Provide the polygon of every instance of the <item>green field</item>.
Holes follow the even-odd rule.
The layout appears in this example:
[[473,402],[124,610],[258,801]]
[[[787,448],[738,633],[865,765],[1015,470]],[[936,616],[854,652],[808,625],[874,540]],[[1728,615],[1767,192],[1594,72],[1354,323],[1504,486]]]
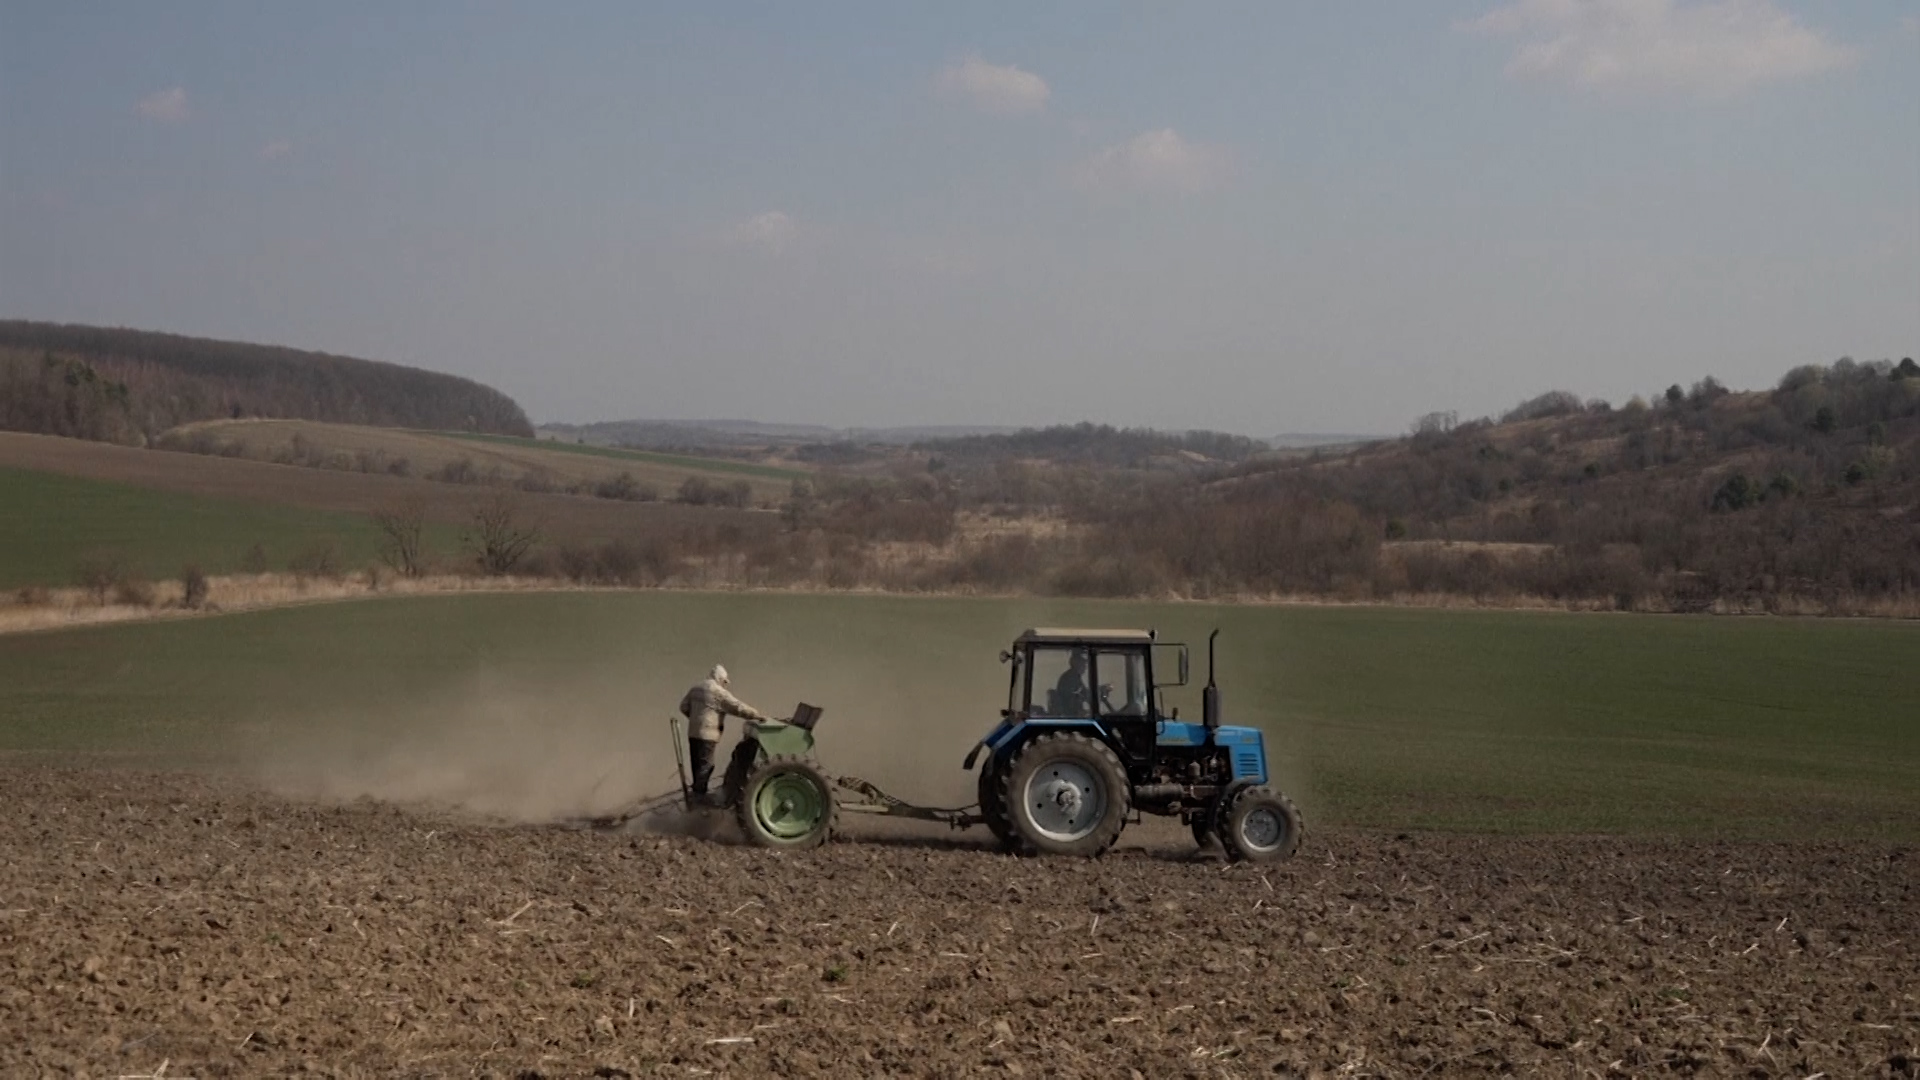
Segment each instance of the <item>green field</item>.
[[[80,561],[111,557],[150,579],[174,576],[191,563],[210,574],[241,570],[253,545],[260,544],[270,569],[285,569],[290,561],[324,543],[333,545],[341,567],[363,567],[374,559],[379,536],[367,517],[282,506],[262,502],[204,497],[0,466],[0,589],[30,584],[70,585]],[[450,529],[433,533],[441,544],[451,541]]]
[[[367,601],[209,619],[0,637],[0,750],[117,752],[243,765],[269,755],[379,761],[387,747],[412,745],[411,769],[501,746],[515,768],[558,772],[560,783],[625,785],[635,794],[660,788],[667,711],[713,661],[727,662],[743,697],[774,712],[803,699],[826,707],[821,754],[831,769],[863,775],[914,801],[971,801],[961,759],[1005,700],[1005,674],[995,654],[1028,624],[1154,625],[1168,638],[1202,643],[1210,626],[1222,626],[1220,670],[1229,720],[1265,727],[1278,776],[1314,823],[1385,828],[1920,839],[1920,627],[1899,623],[814,596],[624,593],[481,596]],[[1197,689],[1169,702],[1196,714]]]
[[804,471],[731,460],[664,453],[580,443],[570,443],[554,439],[536,439],[466,432],[438,432],[457,439],[534,449],[558,451],[600,457],[778,480],[789,480],[808,477]]

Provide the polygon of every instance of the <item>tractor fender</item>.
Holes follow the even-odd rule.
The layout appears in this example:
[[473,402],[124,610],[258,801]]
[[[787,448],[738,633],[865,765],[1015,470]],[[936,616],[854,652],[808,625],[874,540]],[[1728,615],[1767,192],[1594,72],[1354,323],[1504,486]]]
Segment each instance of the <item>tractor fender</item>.
[[1016,723],[1003,724],[974,747],[964,763],[971,770],[983,749],[988,753],[981,767],[989,770],[995,760],[1009,756],[1031,739],[1043,733],[1072,731],[1089,735],[1119,752],[1108,733],[1101,725],[1090,719],[1040,720],[1027,719]]
[[974,745],[963,761],[963,770],[972,771],[981,751],[988,748],[987,742],[984,740]]

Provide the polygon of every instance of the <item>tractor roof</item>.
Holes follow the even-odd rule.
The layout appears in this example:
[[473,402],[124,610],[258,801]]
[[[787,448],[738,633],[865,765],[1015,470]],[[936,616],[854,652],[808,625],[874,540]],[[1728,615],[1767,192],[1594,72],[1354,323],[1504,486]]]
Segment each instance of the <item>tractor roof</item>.
[[1028,629],[1016,638],[1016,643],[1065,644],[1123,644],[1134,645],[1151,643],[1154,639],[1153,632],[1145,630],[1121,629],[1043,628]]

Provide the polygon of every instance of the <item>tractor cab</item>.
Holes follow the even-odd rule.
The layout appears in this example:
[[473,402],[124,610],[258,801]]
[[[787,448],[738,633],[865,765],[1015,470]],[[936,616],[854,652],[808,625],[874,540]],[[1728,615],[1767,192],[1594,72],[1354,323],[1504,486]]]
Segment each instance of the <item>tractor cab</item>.
[[[1012,669],[1006,718],[1009,722],[1078,723],[1097,726],[1118,744],[1129,764],[1143,765],[1151,758],[1163,716],[1161,687],[1184,684],[1188,656],[1184,645],[1159,646],[1153,631],[1131,630],[1035,628],[1019,634],[1007,656]],[[1155,683],[1156,651],[1164,666],[1179,676],[1164,683]]]

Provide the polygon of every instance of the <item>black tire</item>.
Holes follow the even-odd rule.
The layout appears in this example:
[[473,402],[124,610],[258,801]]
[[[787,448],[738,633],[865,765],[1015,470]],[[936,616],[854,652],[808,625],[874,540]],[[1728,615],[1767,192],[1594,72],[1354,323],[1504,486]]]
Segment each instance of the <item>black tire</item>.
[[1086,736],[1066,732],[1040,735],[1022,747],[1001,771],[1000,795],[1019,852],[1090,857],[1103,853],[1118,839],[1130,807],[1131,789],[1118,756],[1103,742]]
[[803,757],[781,756],[770,759],[750,772],[742,786],[735,806],[736,818],[744,836],[755,846],[797,850],[819,846],[831,835],[837,820],[837,808],[830,781],[818,766]]
[[995,756],[989,755],[981,765],[978,777],[978,797],[981,814],[988,828],[1000,845],[1005,848],[1013,848],[1016,838],[1007,812],[1001,785],[1000,769],[995,768]]
[[1215,837],[1212,810],[1203,808],[1190,812],[1190,825],[1193,838],[1199,848],[1205,849]]
[[1290,858],[1297,850],[1304,835],[1304,823],[1299,811],[1286,796],[1263,786],[1244,788],[1235,794],[1222,817],[1218,834],[1230,861],[1273,862]]

